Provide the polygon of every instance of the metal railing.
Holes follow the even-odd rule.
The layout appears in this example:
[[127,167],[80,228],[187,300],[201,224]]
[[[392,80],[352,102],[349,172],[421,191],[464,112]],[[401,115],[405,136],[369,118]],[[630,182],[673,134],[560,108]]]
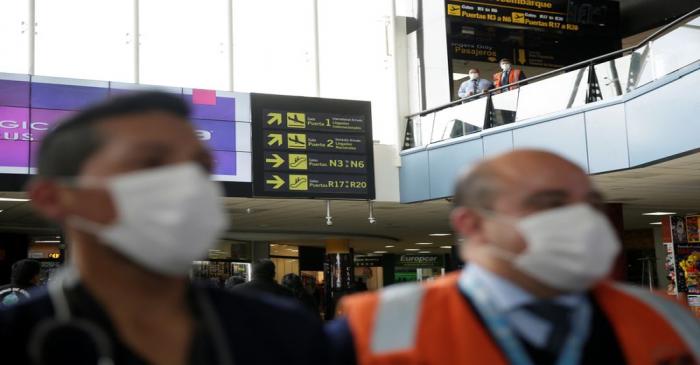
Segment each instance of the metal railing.
[[635,46],[629,47],[487,91],[406,116],[403,150],[473,133],[492,127],[512,123],[594,102],[618,97],[694,62],[700,60],[700,7],[668,24]]

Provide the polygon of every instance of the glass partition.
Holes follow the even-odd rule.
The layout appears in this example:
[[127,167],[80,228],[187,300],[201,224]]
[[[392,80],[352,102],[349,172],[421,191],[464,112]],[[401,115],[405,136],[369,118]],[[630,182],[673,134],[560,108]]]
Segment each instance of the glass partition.
[[501,93],[492,95],[492,100],[493,110],[491,116],[492,126],[498,126],[514,122],[517,108],[518,108],[518,104],[520,89],[516,89]]
[[447,139],[454,138],[480,131],[483,127],[487,109],[487,98],[483,97],[454,107],[445,109],[438,112],[436,114],[431,142],[435,142]]
[[690,64],[700,59],[700,15],[666,34],[650,42],[652,51],[651,56],[653,63],[654,73],[657,79]]
[[544,115],[554,112],[585,104],[588,74],[588,67],[584,67],[561,75],[556,76],[521,87],[516,118],[516,121],[521,121],[527,119]]
[[601,63],[594,66],[601,97],[605,100],[619,96],[627,93],[629,80],[629,72],[631,57],[631,55],[627,55],[622,57]]
[[416,136],[416,146],[421,146],[429,144],[433,127],[432,128],[435,117],[435,112],[427,115],[419,117],[418,122],[414,131]]

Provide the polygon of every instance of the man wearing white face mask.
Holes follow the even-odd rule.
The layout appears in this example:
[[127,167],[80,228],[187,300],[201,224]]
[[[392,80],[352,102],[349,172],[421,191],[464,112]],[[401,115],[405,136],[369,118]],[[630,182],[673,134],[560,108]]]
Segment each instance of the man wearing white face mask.
[[[517,82],[526,79],[526,75],[522,70],[513,68],[511,59],[503,58],[505,59],[501,59],[499,65],[501,69],[501,72],[495,73],[493,76],[493,81],[496,88],[516,83]],[[509,88],[511,90],[516,89],[518,85],[515,85]]]
[[[329,328],[333,345],[347,355],[336,363],[440,365],[497,364],[696,364],[700,359],[700,325],[690,314],[674,303],[643,290],[612,282],[607,277],[620,250],[620,243],[602,210],[602,201],[584,172],[572,163],[548,152],[523,150],[512,152],[483,162],[458,180],[450,220],[455,232],[463,237],[462,256],[469,265],[462,271],[424,285],[399,285],[385,289],[381,294],[350,297],[344,303],[345,319]],[[351,352],[339,339],[349,332],[354,339]]]
[[70,265],[50,283],[46,292],[0,313],[0,355],[7,364],[252,364],[264,363],[325,364],[321,324],[302,309],[278,300],[222,291],[190,284],[187,276],[193,261],[204,257],[227,225],[220,187],[209,180],[212,159],[210,153],[197,138],[188,118],[189,108],[179,96],[150,92],[115,98],[72,116],[45,137],[38,156],[38,173],[28,191],[35,209],[46,218],[61,224],[69,239]]
[[458,93],[459,97],[463,98],[482,93],[492,88],[493,88],[493,83],[486,79],[480,78],[480,74],[479,69],[473,68],[469,70],[469,80],[463,82],[460,86]]

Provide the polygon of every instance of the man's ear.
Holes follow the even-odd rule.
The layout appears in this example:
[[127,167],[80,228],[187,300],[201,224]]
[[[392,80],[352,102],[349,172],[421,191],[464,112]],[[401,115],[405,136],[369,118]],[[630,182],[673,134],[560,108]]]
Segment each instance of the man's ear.
[[31,200],[32,207],[43,217],[53,221],[60,222],[65,218],[66,212],[62,204],[63,197],[62,196],[63,192],[61,186],[53,181],[45,179],[36,179],[29,183],[27,190],[28,196]]
[[457,207],[452,210],[450,216],[450,222],[453,230],[462,237],[472,237],[481,233],[481,229],[482,221],[481,216],[472,209],[461,207]]

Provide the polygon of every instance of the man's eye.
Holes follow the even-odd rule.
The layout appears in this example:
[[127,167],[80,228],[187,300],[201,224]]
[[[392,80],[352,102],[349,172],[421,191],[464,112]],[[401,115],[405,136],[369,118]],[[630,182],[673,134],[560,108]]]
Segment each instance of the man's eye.
[[148,158],[142,161],[142,166],[145,168],[152,168],[159,167],[163,165],[163,161],[161,158],[157,158],[153,157],[155,158]]

